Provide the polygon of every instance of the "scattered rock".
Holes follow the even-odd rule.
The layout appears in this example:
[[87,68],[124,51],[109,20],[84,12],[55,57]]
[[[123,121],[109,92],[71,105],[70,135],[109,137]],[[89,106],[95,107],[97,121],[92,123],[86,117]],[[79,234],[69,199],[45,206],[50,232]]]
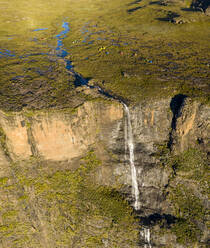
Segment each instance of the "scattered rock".
[[122,72],[122,75],[126,78],[130,78],[132,76],[130,75],[126,72]]
[[190,20],[186,18],[182,17],[175,17],[177,18],[173,18],[173,23],[178,24],[184,24],[189,23],[194,21],[195,20]]
[[210,16],[210,6],[205,10],[205,14],[208,16]]

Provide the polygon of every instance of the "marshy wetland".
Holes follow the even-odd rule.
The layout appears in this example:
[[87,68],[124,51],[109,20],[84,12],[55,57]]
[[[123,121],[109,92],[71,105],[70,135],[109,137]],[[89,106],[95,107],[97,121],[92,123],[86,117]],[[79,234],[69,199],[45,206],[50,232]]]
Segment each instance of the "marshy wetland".
[[1,76],[0,99],[3,108],[10,110],[14,109],[19,110],[23,107],[35,108],[50,107],[64,107],[70,104],[76,105],[70,101],[73,97],[78,104],[87,97],[81,92],[75,96],[74,82],[75,76],[68,73],[65,67],[66,62],[62,57],[56,56],[57,41],[56,36],[63,30],[62,26],[64,22],[68,23],[70,32],[61,38],[65,52],[65,59],[72,62],[75,71],[79,73],[88,80],[93,79],[99,85],[107,91],[122,98],[131,103],[139,102],[152,97],[159,98],[180,93],[199,98],[204,102],[208,101],[209,57],[209,17],[202,12],[191,9],[189,1],[134,1],[130,0],[120,1],[97,1],[88,0],[72,1],[68,0],[58,1],[0,1],[1,12],[0,33],[0,72]]

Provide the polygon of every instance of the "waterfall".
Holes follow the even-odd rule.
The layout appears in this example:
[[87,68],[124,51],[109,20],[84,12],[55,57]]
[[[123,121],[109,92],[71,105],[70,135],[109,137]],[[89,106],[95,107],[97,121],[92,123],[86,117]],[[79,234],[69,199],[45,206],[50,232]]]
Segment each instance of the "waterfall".
[[138,183],[137,179],[137,175],[135,166],[134,161],[134,146],[132,128],[130,114],[130,112],[128,106],[125,104],[123,104],[126,115],[126,123],[125,128],[126,126],[127,130],[125,130],[125,141],[127,145],[126,148],[128,148],[129,152],[129,159],[131,170],[132,188],[132,194],[134,195],[135,199],[134,207],[136,210],[140,209],[139,194]]
[[148,228],[143,227],[142,231],[140,233],[141,237],[144,239],[145,245],[144,243],[144,248],[152,248],[151,244],[150,235],[150,229]]
[[[134,207],[136,211],[140,209],[139,193],[137,177],[136,169],[134,161],[135,161],[134,150],[133,132],[132,129],[130,112],[128,107],[124,102],[123,104],[126,116],[125,123],[125,129],[124,133],[125,137],[125,155],[126,157],[127,148],[129,151],[129,161],[131,169],[132,187],[132,194],[134,195],[135,199]],[[144,240],[144,248],[152,248],[151,244],[150,235],[150,229],[148,228],[143,227],[142,231],[140,233],[141,236]]]
[[127,143],[128,137],[128,127],[127,118],[124,123],[124,148],[125,146],[124,150],[125,148],[124,157],[125,161],[127,161],[127,152],[128,146],[127,148],[128,144],[127,146],[128,141]]

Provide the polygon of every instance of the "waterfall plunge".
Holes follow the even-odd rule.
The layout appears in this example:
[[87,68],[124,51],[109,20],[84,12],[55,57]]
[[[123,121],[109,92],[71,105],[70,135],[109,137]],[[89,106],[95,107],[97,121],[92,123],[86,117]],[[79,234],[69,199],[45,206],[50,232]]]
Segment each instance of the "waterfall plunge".
[[123,104],[124,106],[125,111],[126,115],[126,126],[125,135],[125,139],[126,145],[125,143],[126,151],[128,146],[129,154],[129,160],[131,169],[132,187],[132,192],[135,197],[135,200],[134,207],[136,210],[140,209],[139,194],[139,193],[136,170],[134,162],[134,146],[132,128],[131,123],[130,112],[128,107],[126,106],[128,105]]
[[[124,108],[126,116],[125,125],[125,155],[126,157],[127,148],[129,151],[129,160],[131,169],[132,187],[132,194],[134,195],[135,199],[134,207],[136,211],[140,209],[139,192],[140,194],[138,187],[137,175],[134,160],[135,162],[134,151],[133,133],[132,129],[130,113],[129,109],[127,105],[123,103]],[[152,248],[150,238],[150,229],[144,227],[140,234],[144,239],[145,243],[144,248]]]

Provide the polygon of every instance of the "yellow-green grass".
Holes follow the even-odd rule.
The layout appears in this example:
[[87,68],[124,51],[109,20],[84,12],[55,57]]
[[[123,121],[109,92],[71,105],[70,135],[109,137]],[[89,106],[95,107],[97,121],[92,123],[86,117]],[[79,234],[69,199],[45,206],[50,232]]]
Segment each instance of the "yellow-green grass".
[[[80,8],[81,1],[75,3],[75,8],[71,18],[72,33],[65,42],[66,46],[71,54],[70,56],[75,63],[75,70],[81,72],[84,77],[95,78],[99,81],[105,81],[101,85],[105,89],[130,101],[133,102],[153,97],[160,97],[182,93],[207,101],[207,81],[209,78],[209,62],[208,58],[209,52],[209,18],[200,12],[193,12],[181,10],[187,5],[180,2],[166,6],[152,5],[148,3],[153,1],[141,1],[139,4],[129,5],[132,1],[119,1],[86,1],[83,8]],[[167,17],[169,11],[179,14],[181,19],[189,21],[189,23],[179,24],[159,20],[157,19]],[[105,31],[105,33],[97,33],[90,36],[89,41],[94,41],[93,44],[82,43],[84,36],[80,32],[82,20],[84,25],[89,22],[86,26],[90,33],[95,32]],[[133,7],[143,7],[130,14],[126,11]],[[105,38],[106,40],[97,40],[97,38]],[[114,43],[120,46],[112,45]]]
[[[163,1],[161,5],[156,1],[144,0],[140,1],[124,0],[79,0],[47,1],[19,0],[1,4],[5,9],[0,21],[1,38],[0,43],[2,48],[7,48],[19,56],[31,53],[47,52],[53,54],[57,42],[54,36],[62,30],[62,24],[64,20],[68,22],[71,30],[63,41],[65,49],[69,52],[68,59],[73,61],[75,71],[79,72],[86,78],[94,78],[97,83],[107,91],[124,99],[128,102],[133,103],[152,98],[170,97],[179,93],[185,94],[208,103],[209,58],[210,34],[209,28],[210,18],[203,13],[186,10],[190,6],[190,1],[175,1],[171,2]],[[0,88],[1,94],[1,102],[9,101],[11,106],[21,108],[22,94],[10,98],[16,92],[20,82],[15,82],[17,87],[14,87],[12,79],[16,76],[24,76],[21,83],[21,87],[27,87],[39,78],[43,77],[44,84],[53,82],[52,88],[47,94],[43,94],[39,97],[44,99],[43,107],[66,107],[69,102],[63,98],[74,98],[75,93],[72,87],[63,87],[62,84],[72,84],[73,78],[68,79],[69,75],[66,71],[63,59],[58,59],[54,56],[35,55],[29,58],[1,58],[1,84]],[[46,31],[32,32],[37,28],[48,28]],[[51,76],[45,71],[50,68],[55,72]],[[44,71],[41,77],[37,72],[37,68]],[[37,38],[37,43],[31,40]],[[74,93],[65,95],[70,91]]]
[[177,155],[171,155],[164,145],[159,147],[159,151],[162,156],[163,165],[167,168],[171,168],[172,173],[169,182],[169,184],[166,190],[167,199],[171,204],[173,215],[176,217],[176,221],[171,226],[171,228],[161,230],[164,232],[171,232],[175,234],[178,242],[187,245],[195,246],[202,235],[201,223],[207,227],[209,225],[206,217],[208,214],[207,204],[205,203],[208,198],[209,192],[209,187],[208,162],[207,153],[199,149],[191,148]]
[[94,184],[93,179],[97,169],[102,163],[91,150],[79,162],[76,170],[66,169],[65,168],[59,169],[62,163],[53,164],[49,162],[45,162],[32,158],[30,161],[18,163],[11,165],[11,177],[7,178],[0,178],[0,190],[1,194],[0,203],[0,237],[3,243],[10,247],[43,247],[46,241],[50,247],[104,247],[104,241],[109,242],[110,247],[137,247],[138,235],[138,224],[133,213],[133,210],[117,191],[117,189]]

